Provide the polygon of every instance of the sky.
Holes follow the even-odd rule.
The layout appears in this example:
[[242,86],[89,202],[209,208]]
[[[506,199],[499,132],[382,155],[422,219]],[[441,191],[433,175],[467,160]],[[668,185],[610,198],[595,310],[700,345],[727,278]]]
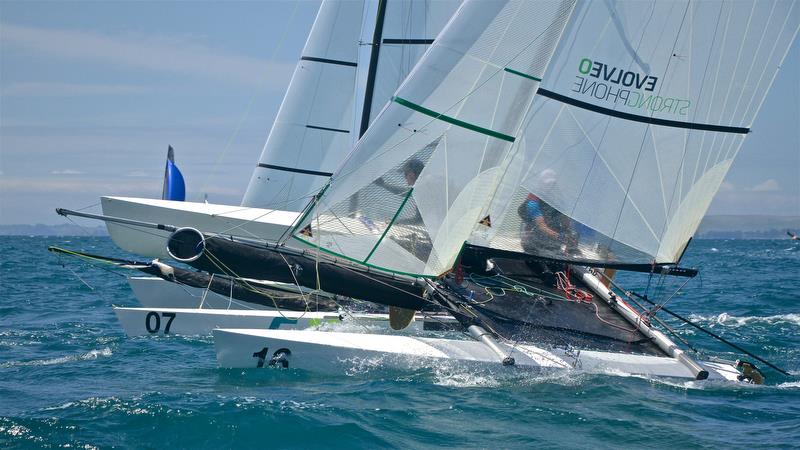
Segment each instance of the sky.
[[[187,200],[201,201],[205,193],[212,203],[239,204],[320,4],[316,1],[284,2],[246,1],[83,1],[57,2],[0,0],[0,224],[63,223],[67,220],[54,214],[55,207],[96,210],[101,195],[160,198],[166,148],[171,144],[187,183]],[[709,210],[709,214],[755,214],[800,215],[800,45],[795,41],[739,155]]]

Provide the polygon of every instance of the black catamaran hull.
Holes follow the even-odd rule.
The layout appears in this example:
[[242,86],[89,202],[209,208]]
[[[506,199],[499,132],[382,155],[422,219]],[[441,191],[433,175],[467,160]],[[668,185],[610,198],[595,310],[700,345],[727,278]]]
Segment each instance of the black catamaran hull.
[[317,311],[338,311],[340,302],[322,295],[300,295],[296,290],[283,290],[271,285],[252,280],[245,280],[223,276],[213,276],[209,273],[188,270],[166,264],[156,260],[151,262],[140,262],[62,249],[57,247],[48,247],[51,252],[65,254],[114,264],[123,267],[137,270],[164,280],[195,288],[207,289],[220,295],[242,301],[263,306],[298,311],[304,311],[310,309]]
[[323,259],[316,259],[313,254],[299,252],[279,247],[265,247],[218,237],[203,236],[198,230],[184,228],[176,231],[168,240],[168,249],[173,258],[207,272],[245,278],[261,279],[296,284],[309,288],[323,290],[330,293],[381,304],[415,310],[425,309],[431,304],[423,298],[424,286],[418,285],[415,280],[389,276]]
[[[499,295],[484,292],[484,287],[468,280],[457,283],[449,276],[430,284],[433,294],[428,300],[422,297],[425,287],[414,282],[353,268],[349,264],[325,259],[316,260],[312,253],[302,253],[282,248],[263,247],[218,237],[208,237],[193,229],[177,230],[167,245],[172,256],[202,270],[240,277],[264,279],[281,282],[296,283],[311,288],[319,288],[328,292],[390,306],[419,310],[429,307],[434,303],[448,310],[467,328],[474,322],[487,327],[496,334],[512,340],[544,342],[550,344],[650,354],[664,354],[615,313],[601,306],[567,300],[551,285],[536,279],[537,274],[524,261],[498,260],[498,266],[509,269],[516,281],[536,285],[553,301],[506,289],[507,294]],[[466,270],[479,271],[472,255],[463,255],[472,264]]]
[[[338,311],[338,305],[334,300],[315,295],[302,296],[296,292],[285,292],[255,281],[249,281],[223,276],[213,276],[204,272],[191,271],[172,266],[162,264],[137,268],[142,272],[185,285],[198,288],[207,289],[223,296],[229,296],[237,300],[269,307],[299,311],[310,309],[317,311]],[[166,272],[159,266],[165,266],[170,268]]]

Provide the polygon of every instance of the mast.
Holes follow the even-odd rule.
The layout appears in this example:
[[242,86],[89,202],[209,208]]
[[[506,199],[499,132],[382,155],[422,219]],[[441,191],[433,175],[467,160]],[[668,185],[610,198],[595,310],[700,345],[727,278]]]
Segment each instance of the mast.
[[387,0],[379,0],[375,27],[371,46],[370,61],[367,77],[359,136],[360,137],[364,134],[369,126],[371,111],[371,107],[376,76],[378,62],[385,18]]

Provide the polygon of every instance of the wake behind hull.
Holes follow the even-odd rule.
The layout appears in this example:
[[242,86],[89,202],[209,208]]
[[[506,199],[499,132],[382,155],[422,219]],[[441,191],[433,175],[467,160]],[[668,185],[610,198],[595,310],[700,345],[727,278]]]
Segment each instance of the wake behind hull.
[[[556,348],[548,349],[531,345],[519,345],[512,347],[504,343],[499,344],[515,361],[514,366],[503,366],[500,357],[487,346],[477,341],[420,337],[292,330],[217,329],[213,331],[218,364],[224,368],[247,368],[268,367],[272,356],[290,353],[286,361],[287,367],[329,374],[344,374],[368,367],[408,370],[437,367],[443,364],[453,364],[466,369],[553,371],[551,370],[576,370],[584,372],[617,375],[631,374],[636,375],[695,380],[695,374],[676,358]],[[738,372],[732,364],[703,362],[711,380],[737,381]]]

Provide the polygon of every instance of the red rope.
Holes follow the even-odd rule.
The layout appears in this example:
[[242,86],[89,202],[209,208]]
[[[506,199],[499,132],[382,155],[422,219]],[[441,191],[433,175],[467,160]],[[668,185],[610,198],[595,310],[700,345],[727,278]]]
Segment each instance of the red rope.
[[567,268],[567,272],[561,271],[555,273],[556,279],[556,288],[565,292],[565,299],[579,301],[577,302],[591,303],[593,298],[592,294],[573,285],[570,281]]

